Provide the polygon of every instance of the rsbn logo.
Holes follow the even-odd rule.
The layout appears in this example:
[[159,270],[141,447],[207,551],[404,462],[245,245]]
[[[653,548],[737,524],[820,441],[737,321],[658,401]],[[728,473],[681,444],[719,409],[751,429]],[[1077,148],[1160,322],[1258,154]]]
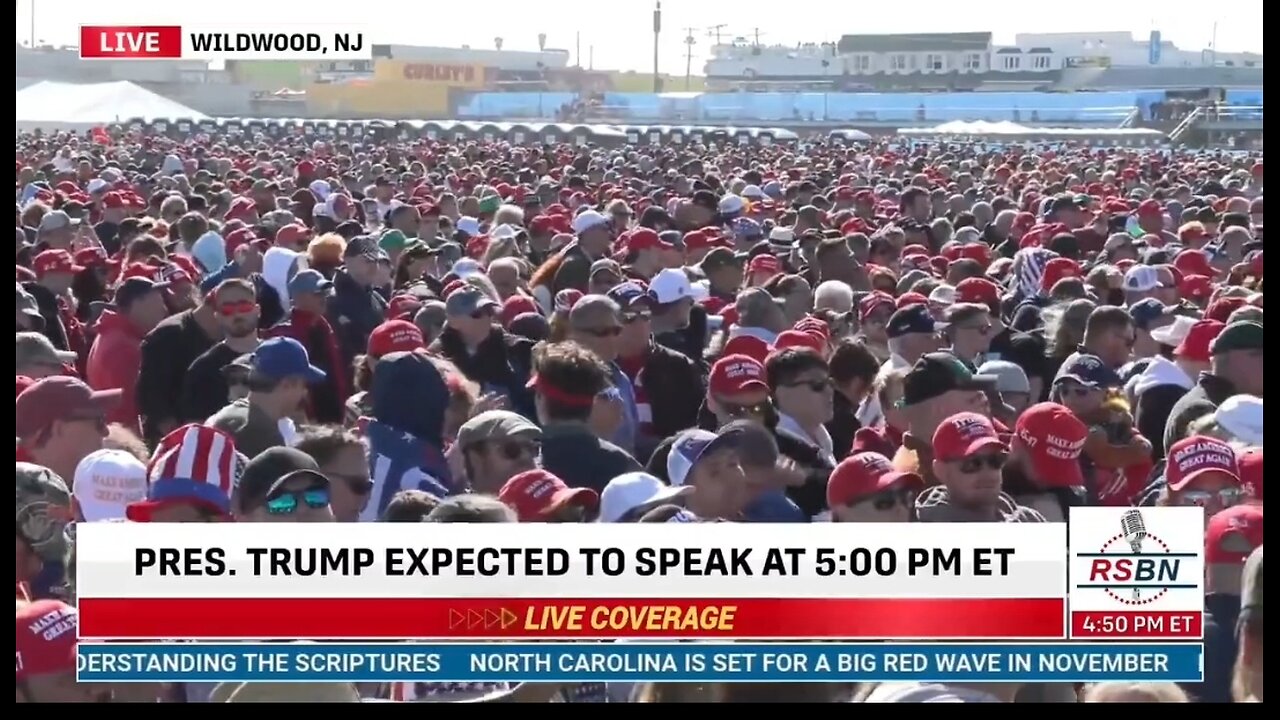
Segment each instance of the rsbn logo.
[[1193,589],[1197,586],[1194,580],[1190,582],[1182,581],[1184,561],[1198,556],[1194,553],[1173,553],[1166,542],[1147,530],[1145,521],[1140,510],[1131,508],[1121,516],[1119,532],[1103,543],[1099,551],[1077,553],[1081,557],[1090,558],[1088,578],[1075,586],[1080,589],[1102,589],[1114,600],[1126,605],[1145,605],[1155,601],[1173,589]]

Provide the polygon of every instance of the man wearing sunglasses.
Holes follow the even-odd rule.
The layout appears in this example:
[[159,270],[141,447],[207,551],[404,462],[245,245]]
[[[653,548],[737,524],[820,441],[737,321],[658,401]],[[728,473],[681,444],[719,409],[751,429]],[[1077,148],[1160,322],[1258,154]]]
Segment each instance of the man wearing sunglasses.
[[606,438],[629,453],[634,454],[637,427],[639,422],[634,389],[630,380],[616,362],[619,355],[619,338],[623,331],[622,310],[619,303],[607,296],[587,295],[575,303],[569,314],[570,328],[570,339],[585,347],[606,363],[610,372],[610,387],[606,388],[601,397],[603,407],[610,413],[608,421],[601,424],[600,428],[612,427]]
[[915,500],[915,519],[926,522],[1043,522],[1044,518],[1034,510],[1020,506],[1009,496],[1002,492],[1002,470],[1007,462],[1009,451],[1008,445],[1000,438],[990,418],[971,412],[960,412],[940,422],[932,437],[933,453],[932,472],[941,484],[929,488]]
[[213,305],[223,338],[195,359],[186,372],[180,405],[180,418],[187,422],[200,422],[218,412],[229,400],[227,384],[223,373],[225,368],[241,356],[255,351],[259,343],[258,325],[259,311],[255,289],[250,281],[234,278],[221,282],[208,299]]
[[247,464],[241,477],[238,490],[237,519],[244,522],[334,522],[334,516],[330,506],[330,481],[320,470],[315,460],[298,449],[285,447],[273,447],[260,454]]
[[496,495],[514,476],[535,469],[540,449],[542,430],[528,419],[514,412],[502,410],[490,410],[475,416],[462,425],[458,433],[456,444],[462,455],[465,473],[472,491],[481,494]]
[[916,496],[925,485],[918,474],[895,471],[888,458],[876,452],[861,452],[846,458],[839,463],[830,478],[827,488],[827,502],[834,522],[907,522]]
[[989,352],[992,341],[1001,328],[993,318],[987,306],[974,303],[960,303],[951,306],[945,310],[946,327],[944,331],[950,343],[950,351],[972,368],[976,368],[982,358]]

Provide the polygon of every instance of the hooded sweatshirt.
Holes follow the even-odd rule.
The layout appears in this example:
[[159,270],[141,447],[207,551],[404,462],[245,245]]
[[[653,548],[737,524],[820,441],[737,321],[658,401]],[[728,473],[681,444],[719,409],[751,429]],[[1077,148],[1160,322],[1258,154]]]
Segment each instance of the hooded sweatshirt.
[[948,489],[944,486],[935,486],[925,490],[916,500],[914,509],[917,520],[923,522],[1046,522],[1045,518],[1036,510],[1018,505],[1011,496],[1001,493],[996,506],[996,517],[986,515],[951,504]]
[[441,498],[449,494],[450,475],[444,453],[443,425],[449,394],[445,381],[435,366],[424,354],[413,352],[391,353],[381,358],[370,392],[373,417],[364,431],[369,444],[370,473],[374,484],[370,499],[360,516],[360,521],[373,521],[380,517],[397,492],[406,489],[419,489]]
[[299,270],[299,253],[283,247],[272,247],[266,251],[263,257],[263,268],[262,275],[264,280],[278,295],[282,310],[286,315],[292,307],[288,289],[289,282]]
[[1136,378],[1133,389],[1135,404],[1135,424],[1139,432],[1153,444],[1153,458],[1159,460],[1165,456],[1163,441],[1165,423],[1176,402],[1196,384],[1178,365],[1162,357],[1152,359],[1143,373]]
[[144,334],[126,317],[112,310],[105,310],[94,325],[96,338],[89,352],[86,367],[86,381],[95,390],[121,389],[122,393],[121,401],[107,414],[108,422],[117,422],[132,430],[139,428],[139,412],[136,400],[136,388],[141,360],[141,345]]
[[191,255],[207,275],[216,273],[224,267],[227,263],[225,240],[217,232],[211,231],[204,234],[193,243],[191,249]]

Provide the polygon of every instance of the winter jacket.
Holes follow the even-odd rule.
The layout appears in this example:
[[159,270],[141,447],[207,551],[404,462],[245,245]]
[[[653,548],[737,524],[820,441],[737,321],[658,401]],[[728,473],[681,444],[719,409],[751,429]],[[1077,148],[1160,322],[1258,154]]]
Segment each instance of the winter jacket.
[[345,378],[350,381],[355,357],[365,352],[371,332],[385,320],[387,300],[372,288],[360,285],[345,271],[340,271],[334,275],[334,294],[329,298],[326,316],[329,323],[336,333],[342,357],[342,365],[346,370]]
[[95,390],[120,389],[122,393],[121,401],[107,414],[109,422],[119,423],[132,430],[139,428],[139,413],[136,395],[144,334],[126,317],[111,310],[105,310],[93,327],[96,337],[89,352],[86,367],[86,381]]
[[285,319],[264,333],[265,337],[291,337],[304,345],[313,364],[327,373],[325,381],[310,388],[310,416],[318,422],[326,424],[341,424],[344,419],[344,401],[348,395],[350,384],[346,381],[347,369],[343,365],[343,358],[336,333],[325,317],[293,308]]

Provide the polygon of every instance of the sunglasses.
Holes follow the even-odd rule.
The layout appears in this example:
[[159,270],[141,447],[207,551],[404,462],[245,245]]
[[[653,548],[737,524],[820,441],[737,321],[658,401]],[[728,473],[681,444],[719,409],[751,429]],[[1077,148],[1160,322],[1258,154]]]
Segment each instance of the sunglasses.
[[266,509],[270,515],[287,515],[295,513],[303,503],[310,509],[322,509],[330,504],[330,493],[328,487],[320,486],[297,491],[282,491],[268,498],[266,502]]
[[1070,385],[1064,389],[1069,394],[1081,398],[1088,397],[1095,389],[1079,385]]
[[820,380],[813,380],[797,381],[784,384],[785,387],[808,387],[812,392],[821,393],[831,388],[830,379],[822,379]]
[[605,328],[598,328],[584,329],[581,331],[593,336],[602,338],[607,337],[616,337],[622,332],[623,328],[620,326],[612,326]]
[[915,494],[910,488],[901,487],[887,489],[876,493],[859,501],[859,503],[871,503],[875,510],[883,512],[899,506],[910,506]]
[[737,418],[749,416],[758,417],[762,417],[768,414],[771,409],[771,404],[767,401],[752,405],[741,405],[725,402],[719,403],[728,416]]
[[625,313],[622,316],[623,323],[627,324],[631,324],[638,321],[650,321],[653,313],[646,311]]
[[246,300],[221,304],[218,307],[219,314],[223,316],[233,316],[243,314],[247,314],[253,312],[257,307],[255,302]]
[[1199,490],[1193,490],[1183,491],[1180,495],[1180,505],[1194,507],[1209,507],[1216,503],[1224,508],[1238,504],[1243,496],[1243,492],[1240,488],[1232,487],[1227,487],[1214,492]]
[[984,466],[992,470],[999,470],[1003,468],[1007,462],[1008,455],[1004,453],[983,455],[966,458],[959,462],[958,467],[961,472],[967,474],[971,474],[979,472]]

